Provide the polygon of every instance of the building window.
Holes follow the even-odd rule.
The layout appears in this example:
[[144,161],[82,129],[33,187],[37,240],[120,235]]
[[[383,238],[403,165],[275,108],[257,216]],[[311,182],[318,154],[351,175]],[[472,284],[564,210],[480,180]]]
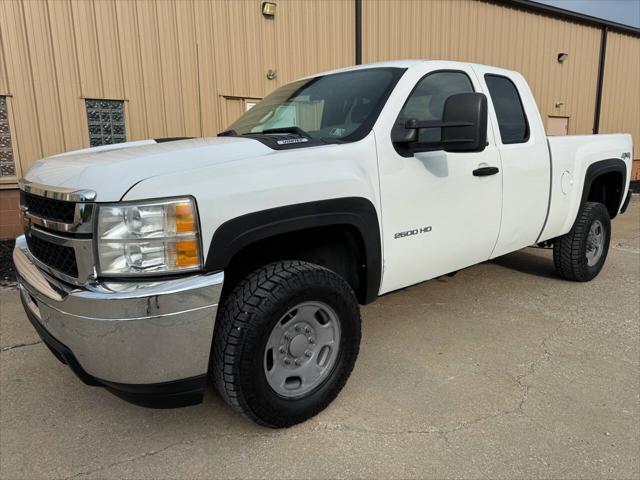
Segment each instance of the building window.
[[120,100],[86,100],[86,106],[88,122],[90,146],[92,147],[111,144],[121,143],[126,141],[124,112],[124,102]]
[[12,177],[16,176],[16,172],[14,155],[12,145],[8,114],[7,104],[5,96],[0,96],[0,177]]

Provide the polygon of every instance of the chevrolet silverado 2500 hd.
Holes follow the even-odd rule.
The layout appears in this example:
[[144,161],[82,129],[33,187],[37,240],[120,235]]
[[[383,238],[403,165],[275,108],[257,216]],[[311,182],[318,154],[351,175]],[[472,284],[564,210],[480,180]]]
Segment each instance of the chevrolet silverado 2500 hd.
[[553,245],[553,261],[561,278],[588,282],[601,271],[610,242],[610,221],[628,205],[632,146],[631,135],[547,137],[532,94],[521,74],[489,66],[445,61],[399,61],[355,67],[301,79],[275,90],[215,138],[147,140],[87,149],[58,155],[37,162],[20,183],[25,234],[17,239],[14,255],[22,300],[28,317],[51,351],[88,384],[104,386],[126,399],[147,406],[187,405],[201,401],[207,377],[231,406],[255,422],[272,427],[289,426],[317,414],[335,398],[349,377],[358,353],[360,338],[359,305],[374,301],[377,296],[536,244]]

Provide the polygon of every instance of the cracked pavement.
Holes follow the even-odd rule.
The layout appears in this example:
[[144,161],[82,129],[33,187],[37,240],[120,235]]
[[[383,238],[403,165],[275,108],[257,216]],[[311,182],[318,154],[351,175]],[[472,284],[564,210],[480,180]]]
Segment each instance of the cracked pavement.
[[255,426],[232,412],[209,387],[203,405],[173,410],[150,410],[128,404],[100,388],[85,386],[46,349],[23,314],[14,288],[0,289],[0,477],[4,479],[71,478],[359,478],[640,478],[640,202],[636,195],[628,212],[613,222],[614,233],[607,263],[599,277],[587,284],[570,283],[555,277],[550,250],[526,249],[446,277],[390,294],[363,308],[363,336],[360,356],[349,382],[337,400],[317,417],[292,429],[275,431]]

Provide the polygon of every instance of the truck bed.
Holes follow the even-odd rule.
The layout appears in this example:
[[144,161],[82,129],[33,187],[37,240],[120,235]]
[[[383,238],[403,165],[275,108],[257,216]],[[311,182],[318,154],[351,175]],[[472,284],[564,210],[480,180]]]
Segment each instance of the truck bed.
[[571,228],[575,219],[582,199],[583,191],[588,191],[585,181],[589,173],[589,169],[597,162],[607,160],[618,161],[625,173],[621,179],[622,199],[613,216],[618,212],[624,198],[624,194],[629,187],[632,158],[632,139],[630,134],[600,134],[597,135],[548,136],[547,141],[549,148],[551,169],[549,213],[539,241],[547,240],[567,233]]

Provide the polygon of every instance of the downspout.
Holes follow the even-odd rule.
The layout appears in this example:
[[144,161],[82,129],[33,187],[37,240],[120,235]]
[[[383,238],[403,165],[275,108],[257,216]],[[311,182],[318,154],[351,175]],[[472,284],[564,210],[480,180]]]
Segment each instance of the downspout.
[[362,0],[355,0],[355,64],[358,65],[362,64]]
[[603,25],[601,33],[601,40],[599,57],[598,78],[597,77],[596,95],[595,112],[594,116],[593,133],[598,134],[599,132],[601,111],[602,95],[604,78],[606,54],[608,27]]

